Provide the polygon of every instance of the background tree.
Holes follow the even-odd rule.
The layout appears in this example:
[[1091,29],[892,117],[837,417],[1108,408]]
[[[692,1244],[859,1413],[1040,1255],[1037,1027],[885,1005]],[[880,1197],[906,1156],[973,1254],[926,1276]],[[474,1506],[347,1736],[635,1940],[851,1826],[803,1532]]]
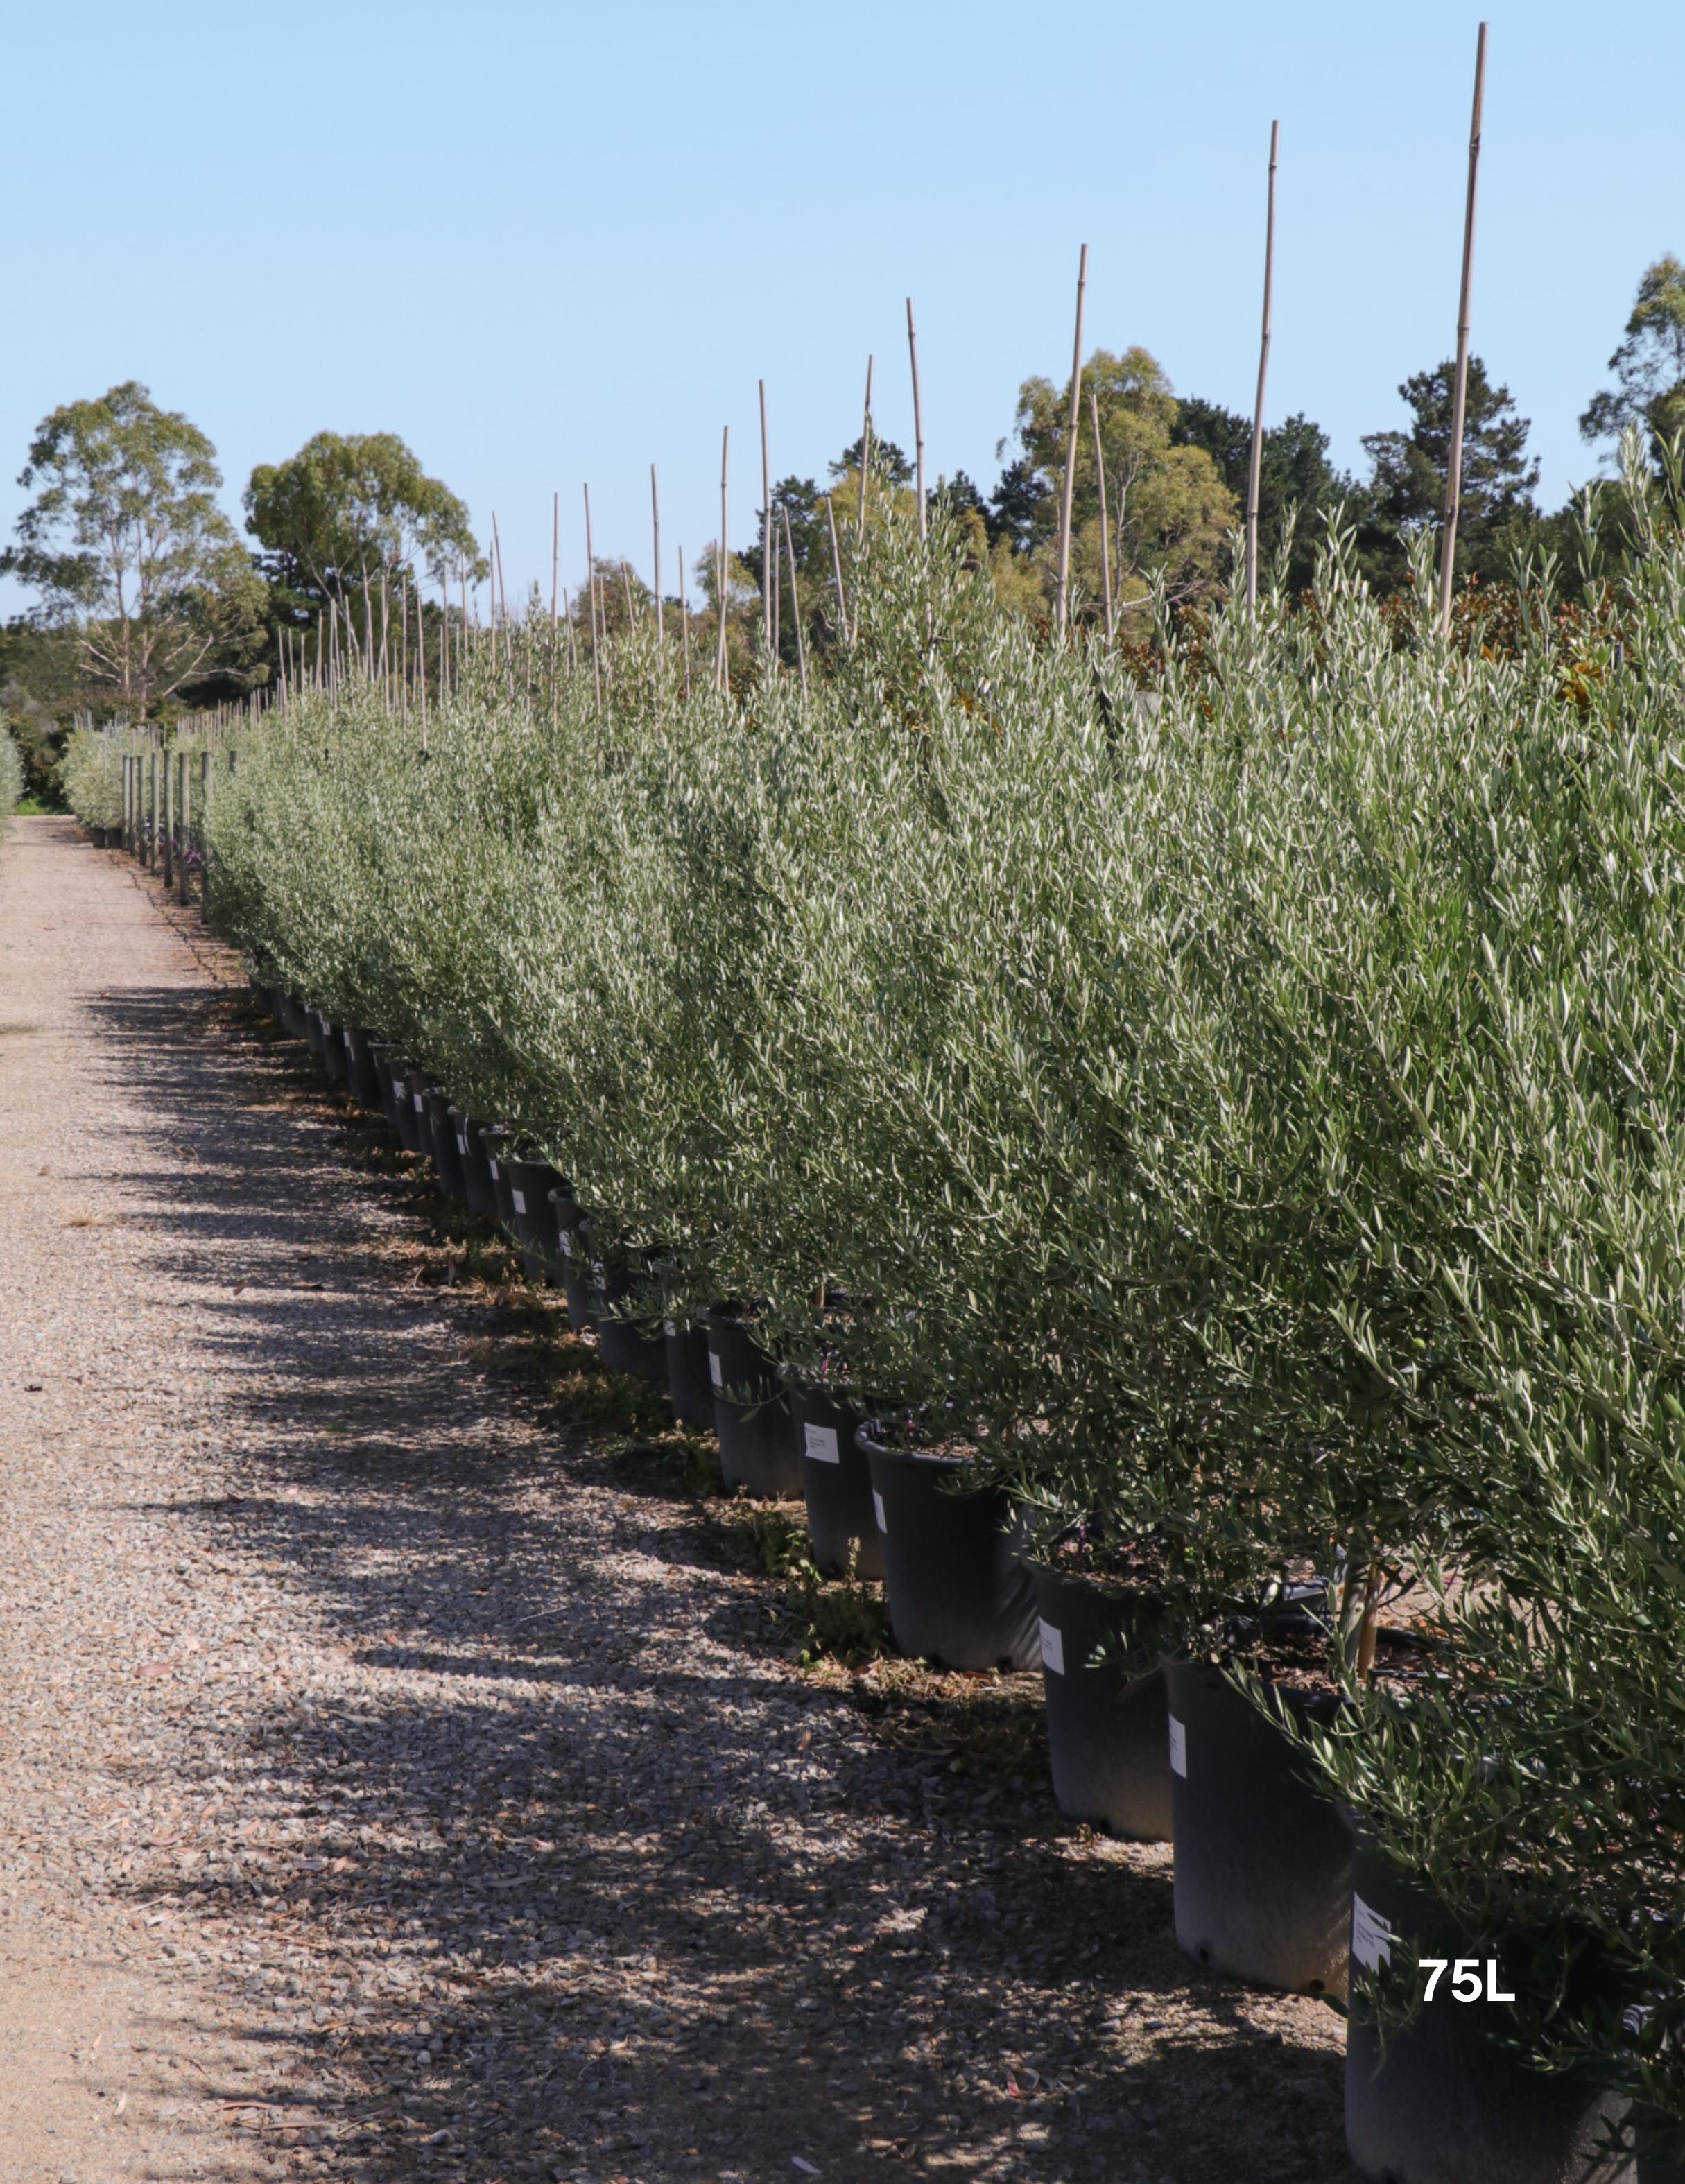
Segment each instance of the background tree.
[[[1353,481],[1329,463],[1327,434],[1301,413],[1264,432],[1261,454],[1258,526],[1261,569],[1268,572],[1280,543],[1291,510],[1297,510],[1287,582],[1295,594],[1310,586],[1324,528],[1318,518],[1335,504],[1351,499],[1357,490]],[[1174,444],[1203,448],[1243,513],[1249,479],[1252,418],[1197,397],[1181,398],[1170,436]]]
[[472,532],[467,507],[442,482],[428,476],[401,437],[388,432],[353,437],[322,432],[283,464],[255,467],[244,493],[248,529],[267,550],[263,564],[282,617],[302,627],[326,607],[342,616],[354,657],[388,643],[397,585],[421,564],[433,581],[454,588],[465,564],[470,581],[483,580],[489,567]]
[[19,543],[0,556],[0,566],[40,594],[36,619],[47,625],[75,625],[88,677],[117,707],[137,719],[220,664],[239,670],[248,661],[261,629],[261,588],[215,494],[222,483],[211,442],[182,415],[159,410],[144,387],[133,381],[112,387],[103,397],[60,407],[39,426],[19,483],[36,495],[14,526]]
[[[1097,398],[1111,531],[1111,563],[1114,593],[1121,599],[1144,599],[1151,578],[1162,577],[1172,600],[1187,602],[1209,594],[1219,581],[1229,530],[1240,520],[1240,507],[1207,450],[1174,439],[1179,409],[1166,374],[1147,351],[1136,346],[1118,356],[1097,348],[1083,368],[1074,487],[1072,568],[1078,588],[1091,601],[1101,594],[1100,497],[1088,396]],[[1019,390],[1015,424],[1021,456],[1006,469],[996,493],[997,587],[1018,573],[1010,564],[1033,563],[1045,597],[1050,594],[1070,391],[1040,376],[1025,380]]]
[[1589,441],[1616,437],[1635,424],[1649,432],[1654,448],[1685,429],[1685,266],[1672,254],[1665,254],[1644,270],[1623,340],[1609,359],[1609,369],[1617,376],[1617,387],[1597,393],[1580,419],[1580,432]]
[[[1411,376],[1398,389],[1414,415],[1410,428],[1367,434],[1362,442],[1375,466],[1359,529],[1359,546],[1364,572],[1379,588],[1396,589],[1408,577],[1407,538],[1413,531],[1442,522],[1445,499],[1455,372],[1454,361]],[[1469,359],[1456,560],[1457,574],[1489,582],[1507,575],[1514,552],[1527,546],[1537,534],[1541,517],[1533,499],[1540,466],[1526,454],[1530,421],[1518,415],[1508,387],[1491,383],[1481,358]]]

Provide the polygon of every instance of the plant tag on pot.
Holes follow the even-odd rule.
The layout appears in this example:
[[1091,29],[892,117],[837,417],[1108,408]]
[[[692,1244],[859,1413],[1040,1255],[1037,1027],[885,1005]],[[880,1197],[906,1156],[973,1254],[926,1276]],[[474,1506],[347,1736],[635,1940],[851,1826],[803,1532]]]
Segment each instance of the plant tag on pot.
[[1172,1716],[1169,1718],[1169,1762],[1173,1772],[1186,1780],[1187,1773],[1185,1724]]
[[414,1111],[418,1113],[422,1112],[424,1095],[417,1091],[413,1096]]
[[887,1537],[887,1524],[884,1508],[880,1492],[874,1488],[873,1494],[873,1500],[877,1526],[880,1533]]
[[710,1372],[712,1384],[717,1389],[723,1386],[723,1369],[719,1355],[711,1350],[709,1355]]
[[527,1209],[524,1195],[520,1190],[511,1189],[511,1199],[514,1210],[517,1215],[524,1216]]
[[567,1229],[561,1229],[559,1234],[559,1240],[563,1256],[571,1259],[572,1253],[571,1234]]
[[670,1319],[664,1321],[664,1330],[667,1336],[670,1338],[677,1339],[678,1333],[677,1323]]
[[455,1140],[459,1156],[466,1158],[468,1150],[465,1137],[458,1133]]
[[837,1431],[834,1428],[809,1424],[805,1426],[805,1448],[806,1456],[812,1460],[831,1464],[840,1464],[840,1459]]
[[494,1183],[497,1179],[499,1175],[499,1165],[495,1158],[488,1156],[490,1177]]
[[1039,1624],[1041,1662],[1045,1669],[1062,1676],[1065,1672],[1062,1631],[1041,1618]]
[[1353,1917],[1351,1953],[1353,1960],[1370,1971],[1378,1970],[1382,1964],[1390,1963],[1391,1944],[1396,1937],[1389,1922],[1354,1893],[1353,1899]]

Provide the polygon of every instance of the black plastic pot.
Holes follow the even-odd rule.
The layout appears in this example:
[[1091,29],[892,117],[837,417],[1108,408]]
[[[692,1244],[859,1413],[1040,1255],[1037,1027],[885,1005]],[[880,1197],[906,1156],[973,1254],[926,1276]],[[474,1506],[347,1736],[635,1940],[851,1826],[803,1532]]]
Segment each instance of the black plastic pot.
[[730,1311],[716,1311],[705,1314],[716,1431],[719,1444],[722,1474],[728,1489],[742,1485],[753,1496],[794,1498],[802,1493],[801,1468],[795,1451],[788,1405],[779,1386],[776,1363],[753,1339],[739,1316]]
[[962,1459],[884,1447],[870,1424],[858,1430],[857,1444],[868,1458],[877,1523],[881,1535],[890,1620],[896,1644],[907,1657],[936,1658],[951,1669],[980,1670],[1006,1664],[1022,1670],[1034,1666],[1039,1658],[1037,1618],[1031,1576],[1018,1557],[1023,1533],[1003,1489],[955,1490],[968,1468]]
[[880,1580],[884,1575],[883,1546],[873,1510],[869,1461],[857,1443],[856,1434],[865,1420],[862,1412],[823,1387],[790,1384],[789,1399],[795,1443],[801,1467],[813,1560],[821,1569]]
[[344,1039],[344,1029],[323,1014],[320,1018],[324,1037],[320,1056],[330,1077],[342,1082],[349,1081],[349,1064]]
[[1046,1696],[1046,1716],[1055,1798],[1067,1817],[1104,1826],[1114,1835],[1156,1841],[1171,1838],[1172,1802],[1165,1680],[1162,1669],[1132,1676],[1119,1664],[1090,1665],[1096,1646],[1124,1629],[1127,1604],[1093,1586],[1039,1567],[1033,1573]]
[[594,1293],[589,1259],[589,1217],[573,1194],[571,1184],[565,1184],[551,1194],[550,1202],[555,1222],[557,1249],[561,1257],[570,1325],[574,1333],[582,1333],[593,1324]]
[[611,1308],[631,1300],[641,1286],[632,1272],[605,1266],[596,1284],[597,1328],[600,1357],[608,1370],[639,1375],[665,1389],[667,1385],[667,1346],[664,1334],[649,1335],[637,1320],[613,1316]]
[[434,1085],[423,1093],[421,1117],[424,1147],[431,1157],[437,1181],[442,1192],[458,1198],[466,1198],[466,1186],[448,1095]]
[[667,1384],[676,1420],[694,1431],[712,1431],[715,1424],[706,1329],[700,1323],[681,1323],[669,1318],[664,1326]]
[[557,1252],[555,1214],[550,1196],[565,1180],[550,1163],[511,1159],[500,1162],[501,1180],[508,1191],[510,1228],[522,1251],[524,1269],[530,1280],[552,1281]]
[[[432,1156],[431,1132],[426,1119],[424,1102],[427,1093],[435,1089],[432,1079],[424,1072],[411,1069],[402,1081],[403,1095],[399,1105],[399,1133],[405,1150],[415,1154]],[[394,1077],[394,1089],[398,1089],[399,1080]]]
[[293,1037],[308,1041],[309,1024],[307,1013],[302,1002],[291,991],[284,991],[282,995],[280,1013],[284,1025]]
[[[1498,2043],[1511,2023],[1511,2013],[1487,1992],[1513,1992],[1521,1975],[1498,1958],[1473,1957],[1438,1908],[1414,1892],[1359,1837],[1352,1858],[1351,1960],[1374,1968],[1399,1937],[1407,1937],[1418,1955],[1448,1960],[1431,2002],[1424,2002],[1414,2025],[1382,2040],[1359,1997],[1348,2014],[1345,2102],[1347,2138],[1353,2161],[1378,2184],[1632,2184],[1631,2159],[1595,2156],[1604,2125],[1624,2115],[1626,2103],[1604,2088],[1532,2070]],[[1464,1963],[1480,1992],[1477,1999],[1458,2000],[1453,1981]]]
[[471,1212],[488,1220],[496,1219],[496,1195],[490,1175],[488,1161],[479,1135],[486,1125],[477,1118],[468,1117],[460,1107],[452,1106],[448,1111]]
[[347,1061],[347,1080],[353,1096],[359,1105],[371,1112],[382,1112],[384,1105],[371,1049],[375,1043],[371,1034],[363,1027],[346,1026],[343,1034]]
[[504,1170],[514,1150],[513,1133],[506,1124],[483,1125],[478,1134],[494,1199],[494,1219],[507,1231],[512,1224],[512,1206],[509,1195],[510,1185]]
[[307,1006],[304,1011],[304,1035],[311,1051],[320,1060],[324,1058],[328,1036],[326,1021],[319,1010]]
[[[1211,1665],[1172,1662],[1167,1671],[1174,1846],[1174,1917],[1177,1943],[1201,1963],[1244,1981],[1286,1990],[1346,1993],[1352,1843],[1336,1808],[1314,1790],[1294,1746]],[[1296,1714],[1331,1713],[1337,1701],[1285,1692]]]
[[399,1117],[406,1096],[407,1065],[394,1046],[379,1042],[370,1048],[381,1093],[381,1109],[392,1129],[401,1135]]

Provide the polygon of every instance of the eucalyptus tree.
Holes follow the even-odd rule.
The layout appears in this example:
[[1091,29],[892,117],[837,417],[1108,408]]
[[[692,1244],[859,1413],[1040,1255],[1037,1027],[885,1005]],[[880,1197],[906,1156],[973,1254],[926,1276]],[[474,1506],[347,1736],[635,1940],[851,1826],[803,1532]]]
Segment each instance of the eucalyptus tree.
[[38,426],[20,483],[35,495],[15,524],[18,543],[0,555],[0,567],[38,593],[43,619],[75,627],[90,676],[137,722],[223,659],[243,664],[260,637],[262,590],[215,496],[222,483],[211,442],[181,413],[160,410],[144,387],[131,380],[98,398],[64,404]]

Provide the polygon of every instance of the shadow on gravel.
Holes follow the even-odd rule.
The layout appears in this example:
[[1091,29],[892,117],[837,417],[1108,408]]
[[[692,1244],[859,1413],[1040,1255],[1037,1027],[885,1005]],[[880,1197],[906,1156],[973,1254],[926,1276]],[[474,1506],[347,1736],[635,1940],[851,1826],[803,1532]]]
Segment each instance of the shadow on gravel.
[[261,2127],[297,2171],[379,2184],[393,2177],[786,2180],[947,2171],[967,2178],[1225,2182],[1346,2178],[1336,2058],[1295,2033],[1305,2009],[1202,1978],[1174,1949],[1168,1863],[1087,1843],[1057,1820],[1043,1780],[979,1791],[953,1771],[936,1706],[925,1751],[887,1747],[847,1690],[815,1687],[755,1634],[770,1591],[718,1564],[683,1499],[655,1489],[648,1465],[563,1445],[521,1388],[464,1360],[484,1314],[437,1289],[415,1294],[369,1268],[366,1228],[413,1220],[407,1186],[345,1172],[366,1123],[315,1098],[289,1111],[304,1050],[261,1043],[241,1003],[128,994],[108,1016],[108,1049],[147,1100],[159,1141],[196,1164],[191,1178],[136,1163],[159,1262],[218,1289],[230,1372],[268,1376],[243,1422],[226,1498],[180,1505],[184,1552],[284,1574],[344,1653],[338,1671],[245,1698],[243,1743],[217,1759],[262,1848],[229,1842],[167,1892],[194,1917],[297,1943],[293,1970],[254,1975],[251,2003],[296,2050],[300,2108],[271,2101]]

